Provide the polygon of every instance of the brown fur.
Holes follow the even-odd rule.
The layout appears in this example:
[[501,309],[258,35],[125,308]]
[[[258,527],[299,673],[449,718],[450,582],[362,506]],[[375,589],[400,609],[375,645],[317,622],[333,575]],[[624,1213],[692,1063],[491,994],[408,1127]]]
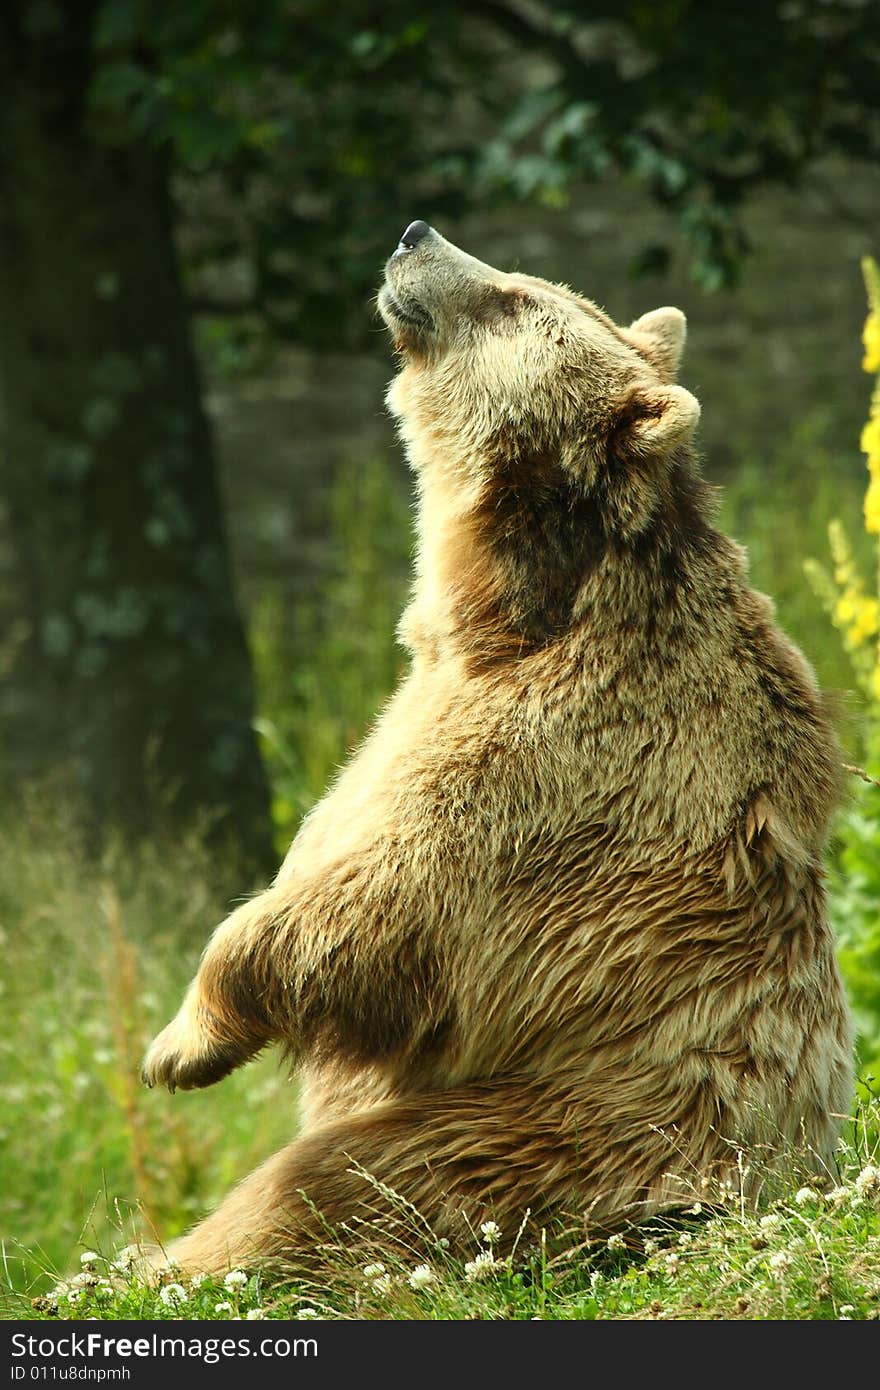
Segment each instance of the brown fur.
[[187,1268],[215,1270],[260,1258],[307,1259],[319,1234],[314,1211],[354,1232],[373,1217],[390,1240],[394,1215],[382,1183],[416,1206],[438,1235],[454,1236],[485,1211],[512,1235],[523,1216],[578,1215],[604,1227],[692,1199],[699,1178],[735,1169],[737,1146],[805,1141],[819,1164],[830,1164],[839,1123],[852,1098],[851,1029],[826,918],[821,860],[840,781],[840,754],[819,689],[803,657],[774,626],[771,603],[748,587],[742,551],[713,528],[709,493],[692,460],[697,404],[674,380],[685,332],[678,310],[658,310],[624,330],[570,290],[482,265],[434,233],[389,263],[379,305],[405,357],[389,397],[419,482],[420,540],[414,596],[401,625],[413,664],[369,738],[301,828],[275,884],[218,927],[181,1011],[148,1052],[145,1079],[183,1087],[210,1084],[277,1038],[306,1078],[303,1135],[252,1175],[172,1252]]

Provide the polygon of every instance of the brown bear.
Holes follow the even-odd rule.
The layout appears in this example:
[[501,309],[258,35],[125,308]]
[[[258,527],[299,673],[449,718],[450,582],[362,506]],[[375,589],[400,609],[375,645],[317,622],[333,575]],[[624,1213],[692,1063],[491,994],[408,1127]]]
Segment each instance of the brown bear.
[[235,1263],[306,1258],[323,1221],[349,1234],[390,1225],[395,1193],[450,1242],[485,1214],[512,1236],[522,1220],[578,1219],[597,1231],[693,1201],[702,1181],[744,1181],[751,1201],[761,1180],[737,1151],[802,1145],[827,1166],[853,1091],[851,1026],[826,913],[822,857],[842,774],[840,753],[822,694],[806,661],[774,624],[772,604],[748,586],[743,551],[713,527],[711,493],[694,464],[698,401],[674,381],[686,333],[682,312],[662,307],[622,329],[593,303],[563,286],[490,268],[416,221],[388,263],[378,304],[403,363],[387,395],[419,486],[418,552],[413,596],[400,628],[412,665],[366,741],[301,827],[274,885],[235,911],[214,933],[180,1012],[148,1050],[145,1081],[183,1088],[210,1085],[278,1039],[304,1078],[302,1134],[250,1176],[170,1253],[188,1270],[220,1271]]

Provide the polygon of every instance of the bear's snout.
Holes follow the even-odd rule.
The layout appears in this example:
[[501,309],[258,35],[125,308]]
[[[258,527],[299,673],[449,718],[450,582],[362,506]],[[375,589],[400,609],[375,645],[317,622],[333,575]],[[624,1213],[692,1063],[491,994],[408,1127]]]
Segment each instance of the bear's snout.
[[421,220],[417,220],[410,223],[403,233],[392,258],[407,254],[415,250],[417,246],[429,236],[434,235],[433,230],[427,223]]

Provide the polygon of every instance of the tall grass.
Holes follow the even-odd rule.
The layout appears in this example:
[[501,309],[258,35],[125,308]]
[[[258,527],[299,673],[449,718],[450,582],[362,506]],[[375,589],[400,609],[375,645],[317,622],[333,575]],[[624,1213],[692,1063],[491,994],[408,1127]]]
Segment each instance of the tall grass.
[[[819,407],[795,423],[788,438],[768,445],[766,453],[745,452],[735,474],[726,480],[721,492],[720,527],[747,547],[751,583],[773,598],[781,626],[800,645],[825,689],[848,693],[843,736],[852,749],[859,745],[862,704],[855,689],[851,664],[823,604],[819,601],[803,570],[805,559],[825,555],[829,520],[839,514],[859,515],[863,488],[854,441],[840,439],[831,411]],[[866,560],[871,546],[864,534],[855,539],[859,556]]]
[[125,1242],[131,1229],[152,1230],[163,1240],[179,1232],[239,1176],[295,1130],[294,1093],[284,1087],[271,1057],[213,1091],[176,1096],[145,1090],[139,1082],[140,1058],[149,1039],[175,1012],[210,928],[227,909],[212,891],[209,862],[197,844],[148,846],[137,854],[110,851],[98,866],[79,852],[75,828],[53,819],[44,809],[30,808],[14,822],[7,821],[0,837],[0,917],[4,963],[0,1026],[0,1222],[7,1283],[27,1288],[41,1270],[67,1267],[81,1241],[104,1250]]
[[296,606],[286,605],[278,591],[268,591],[258,606],[250,630],[260,701],[257,728],[274,789],[273,810],[279,850],[284,851],[302,818],[362,736],[396,682],[405,660],[394,633],[407,593],[412,547],[410,503],[401,483],[380,458],[340,473],[331,494],[328,521],[331,546],[328,570]]
[[[864,702],[858,753],[864,765],[851,799],[838,818],[836,852],[832,882],[832,904],[839,935],[840,950],[859,1031],[860,1049],[867,1069],[880,1076],[880,266],[870,257],[862,263],[869,307],[863,334],[865,353],[862,366],[872,379],[865,424],[859,442],[865,457],[867,480],[862,472],[859,505],[838,506],[828,528],[831,568],[810,559],[805,568],[837,631],[850,666],[850,679]],[[861,524],[853,528],[853,519],[861,515]]]

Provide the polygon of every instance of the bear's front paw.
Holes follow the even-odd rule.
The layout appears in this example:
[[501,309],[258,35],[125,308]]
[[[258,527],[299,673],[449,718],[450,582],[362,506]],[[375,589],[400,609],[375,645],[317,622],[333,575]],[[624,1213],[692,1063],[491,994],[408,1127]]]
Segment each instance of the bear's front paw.
[[142,1079],[147,1086],[164,1085],[170,1090],[206,1087],[222,1079],[244,1059],[241,1049],[231,1044],[223,1044],[199,1026],[196,1012],[185,1004],[173,1021],[156,1037],[147,1052],[142,1069]]

